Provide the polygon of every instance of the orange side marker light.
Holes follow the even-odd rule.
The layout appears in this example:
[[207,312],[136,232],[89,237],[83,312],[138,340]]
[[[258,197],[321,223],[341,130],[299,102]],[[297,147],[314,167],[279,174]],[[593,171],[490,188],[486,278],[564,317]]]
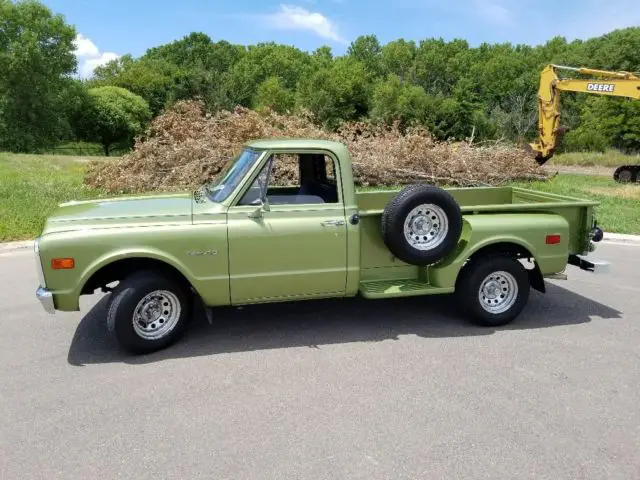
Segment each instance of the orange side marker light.
[[54,258],[51,262],[52,269],[56,270],[65,269],[72,269],[75,267],[75,263],[74,258]]

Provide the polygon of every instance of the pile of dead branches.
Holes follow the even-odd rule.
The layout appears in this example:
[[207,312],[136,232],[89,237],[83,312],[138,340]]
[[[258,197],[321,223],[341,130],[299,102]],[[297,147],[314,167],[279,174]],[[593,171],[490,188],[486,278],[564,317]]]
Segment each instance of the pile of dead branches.
[[[261,113],[243,108],[207,115],[200,101],[181,101],[163,114],[155,118],[144,136],[138,139],[132,152],[117,160],[95,161],[89,165],[85,180],[86,185],[112,193],[126,193],[191,188],[213,179],[230,159],[240,151],[246,141],[261,138],[305,138],[337,140],[346,144],[351,154],[356,182],[364,186],[394,186],[417,181],[445,185],[470,186],[486,184],[496,185],[512,180],[543,179],[547,175],[524,151],[507,145],[495,144],[488,146],[469,145],[465,142],[437,142],[423,127],[400,132],[397,126],[387,127],[363,123],[345,124],[339,132],[331,133],[315,126],[310,115],[281,115],[273,112]],[[295,172],[280,172],[281,181],[295,178]]]

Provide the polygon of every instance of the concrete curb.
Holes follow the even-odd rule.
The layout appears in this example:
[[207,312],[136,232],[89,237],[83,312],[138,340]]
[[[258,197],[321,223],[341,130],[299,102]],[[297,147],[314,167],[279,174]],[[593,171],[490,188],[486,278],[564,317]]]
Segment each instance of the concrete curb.
[[14,251],[28,249],[33,249],[34,240],[25,240],[27,241],[8,242],[4,242],[0,243],[0,254],[9,252]]
[[[605,232],[604,237],[601,243],[623,243],[636,245],[640,245],[640,235],[618,234]],[[33,249],[33,240],[25,240],[27,241],[7,242],[0,242],[0,254],[15,251],[29,249]]]
[[607,233],[605,230],[602,243],[625,243],[637,245],[640,245],[640,235],[619,234],[613,233]]

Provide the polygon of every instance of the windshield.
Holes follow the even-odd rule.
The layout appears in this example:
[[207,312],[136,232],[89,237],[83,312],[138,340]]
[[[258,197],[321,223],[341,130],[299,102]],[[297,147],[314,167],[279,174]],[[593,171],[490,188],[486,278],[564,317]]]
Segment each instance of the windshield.
[[220,173],[217,179],[205,185],[207,191],[211,200],[215,202],[223,202],[239,184],[244,176],[249,171],[261,154],[262,151],[246,148],[232,161],[227,164]]

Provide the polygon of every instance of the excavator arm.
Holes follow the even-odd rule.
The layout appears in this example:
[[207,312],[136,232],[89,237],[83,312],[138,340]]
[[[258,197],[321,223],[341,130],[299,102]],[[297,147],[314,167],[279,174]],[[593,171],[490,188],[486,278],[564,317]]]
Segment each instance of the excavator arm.
[[[640,77],[628,72],[614,72],[584,68],[577,68],[554,65],[549,65],[541,71],[538,98],[538,141],[529,145],[535,156],[537,162],[541,165],[552,157],[557,146],[559,138],[565,131],[560,125],[560,92],[567,91],[592,94],[640,99]],[[589,79],[561,79],[558,75],[558,70],[567,70],[594,77]]]

